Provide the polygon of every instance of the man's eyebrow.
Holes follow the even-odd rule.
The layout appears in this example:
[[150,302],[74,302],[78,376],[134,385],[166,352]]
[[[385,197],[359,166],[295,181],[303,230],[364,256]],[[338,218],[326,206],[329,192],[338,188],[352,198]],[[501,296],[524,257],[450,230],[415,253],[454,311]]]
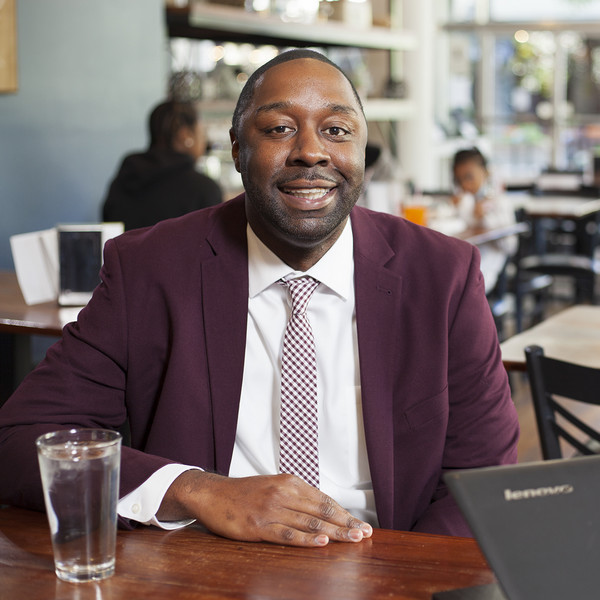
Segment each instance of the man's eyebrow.
[[338,104],[331,104],[327,107],[334,112],[339,113],[345,114],[358,115],[357,110],[352,107],[348,105]]
[[[256,114],[273,111],[282,110],[292,107],[292,102],[286,101],[279,101],[259,106],[256,110]],[[326,105],[326,108],[336,113],[354,115],[358,115],[357,110],[348,105],[331,103]]]
[[280,110],[288,108],[292,105],[290,102],[279,101],[259,106],[256,110],[256,113],[259,114],[263,112],[267,112]]

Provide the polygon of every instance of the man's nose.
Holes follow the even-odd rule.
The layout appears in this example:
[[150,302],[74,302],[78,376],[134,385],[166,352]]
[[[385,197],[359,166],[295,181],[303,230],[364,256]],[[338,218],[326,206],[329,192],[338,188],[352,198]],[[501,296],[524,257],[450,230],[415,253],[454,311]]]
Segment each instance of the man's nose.
[[294,143],[289,156],[289,161],[293,164],[302,164],[312,166],[319,164],[327,164],[331,158],[325,141],[319,132],[307,130],[299,130],[294,137]]

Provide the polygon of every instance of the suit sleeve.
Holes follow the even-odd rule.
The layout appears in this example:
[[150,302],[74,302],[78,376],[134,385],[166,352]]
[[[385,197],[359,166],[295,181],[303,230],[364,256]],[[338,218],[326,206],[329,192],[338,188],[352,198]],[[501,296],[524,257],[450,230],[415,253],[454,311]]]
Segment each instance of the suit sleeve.
[[468,536],[472,535],[443,480],[443,473],[449,470],[475,468],[517,462],[517,446],[519,429],[516,411],[511,396],[507,373],[503,365],[495,325],[485,296],[483,279],[479,267],[479,253],[473,246],[472,259],[464,289],[449,322],[448,373],[449,415],[442,464],[442,473],[430,505],[413,526],[413,530]]
[[[33,509],[43,510],[43,498],[35,445],[35,438],[45,432],[73,427],[83,427],[119,429],[125,423],[127,416],[125,398],[128,342],[125,299],[116,247],[109,241],[106,247],[104,265],[101,272],[101,282],[89,304],[81,312],[77,322],[66,325],[61,339],[49,349],[46,357],[34,371],[28,375],[17,390],[0,410],[0,501]],[[171,461],[127,447],[122,448],[121,497],[145,481],[155,471]]]

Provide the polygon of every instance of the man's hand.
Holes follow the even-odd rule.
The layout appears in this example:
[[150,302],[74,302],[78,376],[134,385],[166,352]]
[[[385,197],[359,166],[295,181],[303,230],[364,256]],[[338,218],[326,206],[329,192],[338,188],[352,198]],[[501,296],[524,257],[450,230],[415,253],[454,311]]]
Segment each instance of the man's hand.
[[296,546],[324,546],[331,540],[349,542],[357,542],[372,535],[372,526],[355,518],[328,496],[293,475],[258,476],[242,478],[230,478],[197,470],[189,470],[180,475],[167,491],[157,515],[161,521],[195,518],[212,532],[233,539],[247,541],[263,541]]

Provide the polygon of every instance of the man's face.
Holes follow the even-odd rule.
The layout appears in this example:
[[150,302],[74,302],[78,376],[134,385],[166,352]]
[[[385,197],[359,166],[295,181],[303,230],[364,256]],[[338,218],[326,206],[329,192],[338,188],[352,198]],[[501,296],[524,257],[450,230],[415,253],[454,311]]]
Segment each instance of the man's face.
[[341,73],[326,63],[313,59],[296,59],[273,67],[266,72],[257,84],[252,102],[242,116],[238,138],[232,133],[232,152],[237,169],[241,172],[246,194],[246,210],[248,219],[254,231],[265,244],[282,257],[292,249],[300,251],[319,247],[328,249],[338,236],[362,190],[367,132],[366,122],[350,85]]

